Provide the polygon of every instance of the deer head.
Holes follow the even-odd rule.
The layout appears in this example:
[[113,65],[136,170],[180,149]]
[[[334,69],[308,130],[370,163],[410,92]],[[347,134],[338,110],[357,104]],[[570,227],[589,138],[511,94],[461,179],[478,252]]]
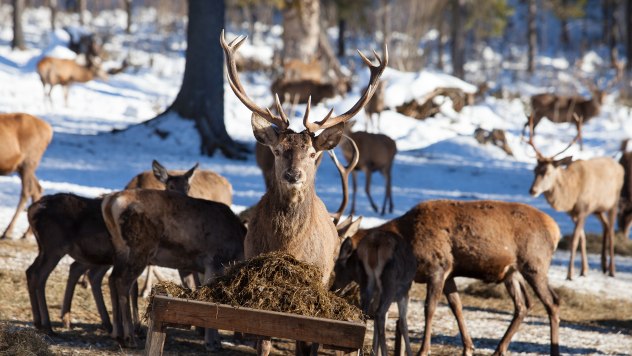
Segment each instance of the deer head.
[[[301,201],[304,190],[313,189],[315,166],[315,161],[319,158],[323,151],[332,149],[340,142],[344,129],[344,123],[349,120],[361,110],[370,99],[377,87],[378,81],[388,62],[388,53],[385,45],[384,50],[384,60],[374,53],[379,65],[375,65],[359,51],[359,55],[369,68],[371,73],[369,83],[361,98],[351,109],[339,116],[333,116],[333,108],[322,121],[311,122],[309,118],[311,105],[311,96],[308,100],[303,120],[305,128],[302,132],[295,132],[289,128],[289,121],[281,105],[278,95],[274,95],[277,114],[273,114],[269,108],[263,108],[259,106],[247,96],[238,76],[235,58],[235,53],[247,37],[239,37],[227,44],[222,30],[220,41],[226,56],[227,75],[229,83],[233,91],[240,101],[253,112],[251,122],[254,135],[257,141],[269,147],[275,156],[275,172],[276,184],[274,188],[291,202]],[[315,134],[321,130],[320,135]]]
[[534,169],[534,180],[529,192],[534,198],[545,192],[549,191],[553,186],[562,168],[566,166],[572,162],[572,156],[568,156],[560,159],[555,158],[568,150],[575,142],[581,138],[581,126],[583,119],[574,114],[574,118],[578,123],[578,130],[577,134],[571,142],[563,150],[552,156],[544,156],[535,145],[533,140],[534,134],[533,113],[529,118],[530,135],[528,143],[534,150],[536,154],[537,163]]
[[192,179],[196,169],[198,168],[199,164],[197,163],[183,175],[170,175],[165,167],[161,165],[157,160],[153,160],[152,164],[152,168],[155,178],[159,181],[165,185],[165,189],[168,190],[180,192],[188,195]]

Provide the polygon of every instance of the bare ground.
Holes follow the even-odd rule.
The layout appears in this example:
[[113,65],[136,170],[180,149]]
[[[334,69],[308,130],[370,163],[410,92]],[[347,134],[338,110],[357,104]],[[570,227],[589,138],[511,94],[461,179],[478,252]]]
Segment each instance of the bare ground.
[[[560,339],[562,353],[590,355],[600,354],[619,355],[632,354],[632,298],[613,297],[607,299],[584,291],[577,292],[565,285],[555,288],[562,298]],[[62,329],[60,312],[68,266],[73,261],[66,257],[50,276],[47,286],[47,299],[55,335],[44,337],[54,353],[64,355],[141,355],[143,350],[122,349],[105,331],[98,329],[99,318],[89,289],[78,287],[73,300],[73,325],[71,330]],[[477,282],[461,281],[461,288],[466,322],[474,340],[477,355],[491,354],[510,322],[513,310],[513,306],[502,286],[486,285]],[[21,328],[32,328],[32,319],[24,272],[37,254],[37,246],[33,240],[13,241],[1,240],[0,248],[0,323]],[[548,317],[538,300],[509,347],[512,354],[547,354],[549,350],[549,334]],[[433,326],[432,355],[452,355],[461,353],[461,342],[456,323],[444,301],[437,310]],[[193,330],[169,329],[165,347],[165,355],[189,355],[205,353],[201,337]],[[423,301],[425,297],[425,286],[415,285],[412,291],[408,317],[414,353],[419,349],[423,328]],[[222,332],[225,350],[220,355],[254,354],[254,349],[246,345],[233,345],[232,333]],[[294,346],[292,342],[285,340],[275,340],[273,354],[292,354]],[[396,309],[393,305],[392,315],[387,326],[392,346],[395,325]],[[103,289],[109,310],[109,291],[106,284]],[[372,333],[371,329],[367,332],[366,345],[370,344]],[[145,309],[146,301],[140,300],[141,310]],[[587,282],[580,279],[570,282],[579,284]],[[617,283],[617,279],[610,279],[610,283]],[[593,269],[589,273],[599,273]]]

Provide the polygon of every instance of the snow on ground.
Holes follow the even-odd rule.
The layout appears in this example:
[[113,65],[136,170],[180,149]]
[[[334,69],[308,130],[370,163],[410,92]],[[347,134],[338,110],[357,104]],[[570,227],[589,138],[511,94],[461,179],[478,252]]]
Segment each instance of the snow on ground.
[[[127,52],[144,64],[138,71],[129,70],[106,81],[99,80],[71,86],[68,108],[64,106],[61,88],[54,89],[52,106],[45,104],[40,80],[34,70],[35,64],[42,54],[61,52],[48,34],[40,10],[28,10],[25,28],[29,51],[11,52],[10,45],[11,32],[7,23],[0,26],[0,112],[24,111],[41,117],[53,126],[55,134],[37,172],[46,193],[71,192],[86,196],[94,196],[120,189],[138,172],[149,169],[151,160],[155,158],[169,168],[187,169],[196,162],[227,177],[234,188],[234,209],[238,211],[257,202],[265,190],[262,177],[252,155],[245,161],[231,161],[220,156],[206,157],[199,154],[199,137],[192,122],[171,115],[113,134],[109,130],[126,128],[154,117],[168,106],[177,94],[184,68],[183,38],[176,36],[158,39],[149,36],[156,31],[151,11],[142,12],[138,36],[125,37],[116,16],[104,13],[104,26],[111,22],[114,34],[108,50],[122,55],[105,64],[115,66]],[[527,203],[552,215],[566,234],[572,231],[572,222],[565,214],[553,211],[543,197],[535,199],[527,194],[533,177],[534,153],[520,138],[525,119],[523,102],[527,94],[548,90],[545,84],[516,82],[511,86],[523,99],[499,99],[491,97],[456,114],[447,102],[435,118],[419,121],[387,109],[381,116],[381,130],[396,140],[399,151],[393,170],[394,213],[382,217],[372,211],[363,191],[358,192],[358,212],[365,216],[363,227],[373,226],[400,215],[419,202],[430,199],[494,199]],[[567,152],[578,158],[601,156],[616,156],[621,139],[632,136],[630,109],[614,105],[613,98],[609,98],[601,114],[583,127],[584,151],[575,146]],[[591,255],[591,270],[588,276],[571,282],[565,281],[568,253],[560,251],[556,253],[550,273],[552,285],[565,286],[606,298],[628,298],[632,285],[632,259],[617,257],[617,279],[605,277],[598,271],[598,260]],[[402,73],[389,68],[385,75],[387,82],[387,102],[392,106],[414,97],[420,97],[439,86],[458,86],[469,92],[475,89],[472,85],[437,72]],[[253,144],[249,112],[225,84],[225,104],[226,126],[232,138]],[[544,119],[539,126],[535,142],[544,154],[552,154],[562,150],[575,134],[575,126],[568,124],[555,125]],[[316,184],[318,193],[329,209],[334,210],[340,202],[339,176],[334,167],[326,158],[318,173]],[[330,99],[312,109],[312,120],[320,119],[333,107],[337,113],[345,111],[357,100],[368,79],[368,71],[358,64],[356,86],[347,97]],[[19,179],[15,175],[0,177],[0,228],[7,226],[17,204],[20,187]],[[508,156],[496,147],[479,145],[471,135],[476,127],[504,129],[515,157]],[[263,106],[273,102],[269,90],[270,78],[262,74],[246,73],[241,76],[249,96]],[[278,45],[278,36],[271,39],[256,38],[253,44],[248,44],[249,55],[260,55],[268,60],[271,46]],[[373,180],[372,194],[380,204],[384,193],[383,180],[377,173]],[[600,232],[600,223],[591,217],[587,224],[587,232]],[[25,214],[21,214],[15,237],[21,235],[27,225]],[[359,113],[356,128],[364,128],[365,115]],[[170,132],[164,140],[155,134],[156,130]],[[302,118],[304,106],[299,106],[295,115]],[[300,128],[300,119],[294,119],[291,127]],[[228,31],[229,40],[236,35]],[[0,11],[6,13],[6,5]]]

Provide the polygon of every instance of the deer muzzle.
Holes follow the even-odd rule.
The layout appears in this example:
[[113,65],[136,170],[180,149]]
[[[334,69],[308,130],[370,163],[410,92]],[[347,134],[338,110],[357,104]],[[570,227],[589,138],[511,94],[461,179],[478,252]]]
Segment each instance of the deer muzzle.
[[301,170],[297,169],[289,169],[284,172],[283,177],[286,181],[287,182],[291,184],[298,184],[302,182],[303,174]]

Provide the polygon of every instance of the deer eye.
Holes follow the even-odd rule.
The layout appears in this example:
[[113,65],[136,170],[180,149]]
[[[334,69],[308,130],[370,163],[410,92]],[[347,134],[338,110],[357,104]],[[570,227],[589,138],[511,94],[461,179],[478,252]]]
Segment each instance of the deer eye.
[[311,158],[315,158],[316,157],[316,153],[311,153],[310,156]]
[[273,153],[276,157],[277,156],[280,154],[279,150],[274,150]]

